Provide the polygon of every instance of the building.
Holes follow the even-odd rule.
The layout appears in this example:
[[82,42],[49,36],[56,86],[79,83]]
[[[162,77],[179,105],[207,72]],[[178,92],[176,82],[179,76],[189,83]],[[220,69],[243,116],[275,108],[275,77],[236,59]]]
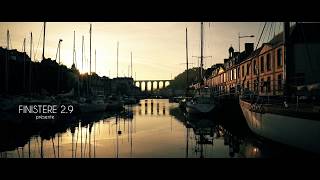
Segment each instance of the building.
[[[318,33],[320,30],[320,23],[298,23],[290,28],[290,42],[288,42],[287,54],[290,62],[285,63],[284,60],[285,53],[284,48],[283,32],[275,36],[272,40],[267,43],[262,44],[262,46],[255,50],[253,49],[254,45],[253,43],[245,43],[245,51],[240,53],[232,51],[233,47],[229,49],[229,58],[224,60],[224,65],[218,64],[212,66],[213,70],[211,76],[205,81],[205,85],[210,87],[217,93],[236,93],[244,90],[248,90],[260,96],[272,96],[283,95],[285,80],[296,87],[303,85],[315,83],[319,81],[320,73],[320,34]],[[199,85],[193,86],[199,88]]]

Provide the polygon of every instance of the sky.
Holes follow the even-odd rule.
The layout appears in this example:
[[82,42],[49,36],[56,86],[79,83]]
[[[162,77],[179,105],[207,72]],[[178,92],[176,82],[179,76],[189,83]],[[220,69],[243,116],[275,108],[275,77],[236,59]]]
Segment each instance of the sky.
[[[70,68],[73,61],[73,34],[75,30],[75,43],[77,67],[81,72],[89,72],[88,64],[85,61],[90,59],[89,38],[89,32],[90,24],[92,24],[92,36],[91,40],[92,44],[91,57],[92,64],[91,68],[94,73],[95,69],[95,49],[96,51],[96,72],[101,76],[106,76],[112,78],[117,77],[117,42],[119,42],[119,64],[118,77],[131,76],[130,59],[130,54],[132,51],[132,77],[138,80],[163,80],[173,78],[186,69],[186,28],[188,28],[188,50],[189,68],[199,66],[199,60],[194,56],[200,56],[200,22],[47,22],[46,27],[45,50],[45,57],[55,59],[58,45],[59,39],[63,40],[61,44],[61,62]],[[223,59],[228,58],[228,50],[231,45],[238,52],[238,33],[242,36],[247,35],[254,35],[254,38],[242,38],[240,50],[244,50],[244,42],[252,42],[256,45],[265,22],[204,22],[204,56],[212,56],[204,59],[204,66],[207,68],[216,63],[223,63]],[[22,51],[23,43],[23,39],[26,38],[26,48],[27,54],[30,54],[30,32],[33,32],[33,60],[40,60],[42,57],[43,22],[0,22],[0,47],[7,47],[7,29],[10,33],[10,48]],[[267,42],[276,34],[282,30],[282,23],[267,23],[259,45],[263,42]],[[82,70],[82,36],[84,36],[84,65]]]

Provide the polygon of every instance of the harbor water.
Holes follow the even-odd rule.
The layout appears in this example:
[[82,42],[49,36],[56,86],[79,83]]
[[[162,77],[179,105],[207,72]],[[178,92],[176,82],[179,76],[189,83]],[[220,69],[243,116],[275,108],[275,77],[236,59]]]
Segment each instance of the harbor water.
[[234,128],[227,123],[235,119],[211,116],[209,117],[190,117],[180,110],[177,103],[169,103],[169,99],[142,99],[139,104],[135,105],[126,106],[126,113],[110,115],[103,113],[83,114],[77,121],[68,127],[51,129],[50,134],[40,133],[26,135],[16,132],[19,130],[6,130],[6,133],[2,133],[0,153],[1,158],[258,158],[279,157],[316,156],[312,154],[263,139],[254,135],[245,124],[245,119],[236,119],[239,121],[243,121],[241,126]]

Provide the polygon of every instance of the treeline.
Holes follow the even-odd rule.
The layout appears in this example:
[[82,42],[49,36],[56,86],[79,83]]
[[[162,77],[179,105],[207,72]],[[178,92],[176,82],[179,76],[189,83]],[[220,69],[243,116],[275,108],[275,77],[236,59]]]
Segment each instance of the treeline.
[[[50,59],[45,59],[40,62],[36,62],[30,61],[29,57],[24,61],[19,61],[12,59],[8,59],[7,70],[6,69],[6,56],[0,56],[0,94],[8,94],[12,95],[19,94],[54,94],[66,92],[70,91],[72,88],[76,87],[77,80],[79,75],[79,71],[74,68],[69,69],[64,65],[59,65],[57,62]],[[7,75],[7,90],[6,87],[6,73]]]
[[[187,81],[187,70],[185,70],[185,71],[176,76],[174,79],[167,88],[174,89],[186,89]],[[188,86],[189,86],[195,83],[199,82],[200,73],[200,69],[199,67],[195,67],[193,68],[188,70]]]

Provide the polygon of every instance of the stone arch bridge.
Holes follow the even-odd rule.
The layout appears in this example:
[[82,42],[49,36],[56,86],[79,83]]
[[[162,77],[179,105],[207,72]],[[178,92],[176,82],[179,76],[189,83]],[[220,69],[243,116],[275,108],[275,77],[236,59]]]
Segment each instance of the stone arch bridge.
[[[158,90],[163,88],[169,85],[173,81],[171,80],[135,80],[134,83],[134,85],[138,87],[143,91],[149,91],[149,88],[151,92],[155,90]],[[144,85],[144,87],[142,90],[142,85]],[[161,88],[160,86],[161,84]]]

